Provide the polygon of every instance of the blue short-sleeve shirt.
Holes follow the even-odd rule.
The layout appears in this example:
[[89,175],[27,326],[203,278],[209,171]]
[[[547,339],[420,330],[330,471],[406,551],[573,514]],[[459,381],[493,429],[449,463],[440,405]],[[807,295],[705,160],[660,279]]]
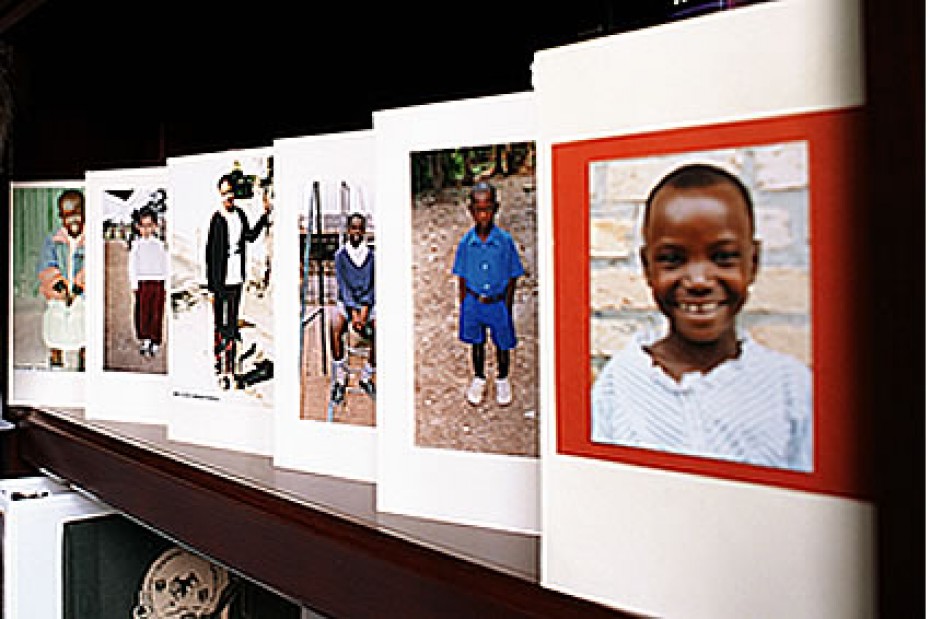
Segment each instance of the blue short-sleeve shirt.
[[459,243],[456,253],[452,273],[464,279],[468,288],[479,295],[496,296],[504,293],[510,280],[523,275],[525,271],[521,262],[513,239],[510,234],[495,225],[491,230],[486,241],[482,241],[473,228],[466,233]]

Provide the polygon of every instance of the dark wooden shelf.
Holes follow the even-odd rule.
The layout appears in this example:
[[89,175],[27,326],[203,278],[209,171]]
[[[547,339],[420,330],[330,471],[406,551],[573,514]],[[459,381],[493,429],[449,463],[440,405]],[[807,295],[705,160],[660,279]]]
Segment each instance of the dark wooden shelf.
[[538,584],[538,537],[376,513],[374,509],[374,485],[274,468],[268,458],[169,442],[160,427],[84,420],[82,411],[15,408],[10,416],[18,424],[11,442],[19,459],[33,467],[53,473],[173,539],[321,613],[335,617],[622,617],[631,616],[545,588]]

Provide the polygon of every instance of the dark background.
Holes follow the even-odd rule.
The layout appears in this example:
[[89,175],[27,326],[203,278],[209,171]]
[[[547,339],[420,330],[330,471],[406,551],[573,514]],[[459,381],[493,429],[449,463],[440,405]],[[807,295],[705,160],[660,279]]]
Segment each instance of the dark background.
[[[254,3],[39,0],[0,0],[0,201],[3,238],[8,238],[8,181],[79,178],[88,170],[165,164],[165,157],[270,144],[275,138],[369,128],[374,110],[530,90],[533,53],[540,50],[717,9],[700,1],[648,0],[540,3],[523,2],[463,3],[258,2]],[[925,2],[865,0],[865,24],[869,168],[862,185],[871,206],[861,260],[850,266],[873,328],[862,333],[860,351],[867,362],[875,432],[881,617],[923,616],[925,592],[925,198]],[[6,366],[6,345],[0,359]]]
[[[255,2],[143,2],[44,0],[2,32],[11,55],[14,114],[9,167],[16,180],[82,175],[86,170],[161,163],[165,157],[234,148],[270,145],[272,139],[370,127],[372,111],[439,101],[531,90],[531,62],[535,51],[612,32],[636,28],[689,14],[671,0],[560,3],[558,10],[540,11],[534,2],[463,3]],[[718,2],[689,1],[690,14],[715,10]]]

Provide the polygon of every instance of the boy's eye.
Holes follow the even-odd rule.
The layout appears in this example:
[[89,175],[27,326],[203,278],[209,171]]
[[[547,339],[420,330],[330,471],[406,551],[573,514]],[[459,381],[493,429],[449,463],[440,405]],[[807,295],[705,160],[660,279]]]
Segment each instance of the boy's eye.
[[673,267],[678,266],[683,263],[684,257],[681,253],[675,252],[659,252],[655,258],[656,262],[665,267]]
[[713,253],[712,258],[716,264],[723,266],[733,266],[739,261],[740,253],[735,250],[721,250]]

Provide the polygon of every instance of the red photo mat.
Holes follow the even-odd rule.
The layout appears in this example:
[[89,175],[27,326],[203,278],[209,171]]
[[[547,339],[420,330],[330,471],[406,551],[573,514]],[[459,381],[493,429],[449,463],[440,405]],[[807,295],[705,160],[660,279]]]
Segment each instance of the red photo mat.
[[[555,282],[557,449],[559,453],[733,480],[863,499],[872,496],[872,462],[869,441],[866,362],[869,322],[866,315],[869,296],[860,289],[857,273],[866,268],[864,219],[863,110],[856,108],[558,144],[552,147]],[[590,393],[592,385],[590,367],[589,164],[594,162],[760,145],[803,140],[808,143],[811,253],[811,309],[813,376],[813,472],[798,472],[624,446],[599,444],[591,441]]]

